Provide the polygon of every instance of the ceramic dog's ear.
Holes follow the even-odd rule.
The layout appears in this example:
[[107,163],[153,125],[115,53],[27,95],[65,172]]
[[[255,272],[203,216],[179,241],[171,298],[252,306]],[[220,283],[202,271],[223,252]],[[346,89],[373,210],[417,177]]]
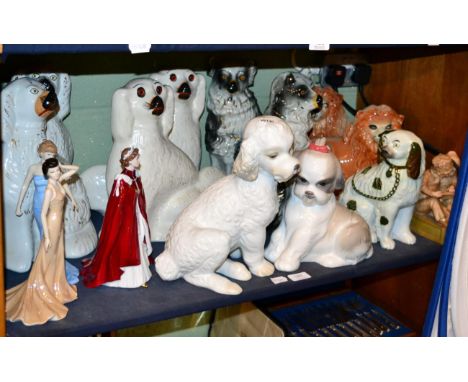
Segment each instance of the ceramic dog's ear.
[[15,116],[15,100],[13,92],[13,86],[7,85],[1,92],[1,138],[2,142],[7,142],[14,136]]
[[252,63],[251,63],[248,68],[248,87],[253,86],[255,77],[257,72],[257,67]]
[[335,185],[334,189],[336,190],[340,190],[344,188],[345,182],[344,176],[343,173],[340,162],[335,157],[336,169],[337,171],[335,179]]
[[66,118],[70,113],[70,103],[71,87],[71,83],[69,75],[65,73],[56,73],[58,85],[56,91],[60,107],[58,114],[59,119],[62,120]]
[[171,132],[173,128],[174,124],[175,104],[175,97],[174,92],[172,88],[164,84],[163,88],[166,93],[166,97],[163,97],[164,101],[164,111],[161,117],[162,121],[163,135],[167,138]]
[[127,140],[131,138],[132,134],[132,128],[134,119],[129,100],[128,99],[128,93],[133,90],[122,88],[115,91],[113,95],[112,102],[112,109],[111,120],[112,134],[114,141],[121,140]]
[[289,73],[281,73],[274,79],[271,85],[270,94],[269,104],[268,105],[264,112],[265,115],[271,115],[274,107],[275,101],[277,94],[281,92],[284,86],[284,81],[286,77]]
[[240,151],[234,162],[233,167],[232,173],[247,181],[253,181],[257,179],[259,170],[258,165],[257,159],[255,155],[255,144],[251,139],[247,138],[248,139],[243,140],[240,148]]
[[205,80],[204,76],[200,74],[196,74],[197,77],[198,75],[198,83],[195,97],[193,103],[193,112],[196,119],[200,118],[203,112],[205,105],[205,98],[206,88]]
[[409,177],[416,180],[419,176],[421,171],[422,153],[421,147],[419,143],[413,142],[411,145],[410,151],[406,165]]

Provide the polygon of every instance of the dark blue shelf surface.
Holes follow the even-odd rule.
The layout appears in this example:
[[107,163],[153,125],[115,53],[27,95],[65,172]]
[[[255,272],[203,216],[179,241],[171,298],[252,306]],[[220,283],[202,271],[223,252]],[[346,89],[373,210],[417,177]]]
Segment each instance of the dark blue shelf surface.
[[[398,268],[402,268],[435,260],[439,257],[441,246],[419,236],[416,245],[410,246],[398,243],[394,251],[386,251],[375,245],[374,255],[369,259],[357,265],[338,268],[326,268],[314,263],[304,263],[296,273],[304,271],[312,276],[308,279],[294,282],[290,281],[274,285],[269,277],[265,278],[253,277],[249,282],[239,282],[243,289],[243,293],[236,296],[225,296],[187,283],[182,279],[171,282],[163,282],[155,272],[149,283],[149,288],[128,289],[101,287],[94,289],[85,288],[80,282],[78,286],[78,300],[68,304],[69,312],[65,319],[39,326],[28,327],[19,322],[7,324],[7,336],[85,336],[158,321],[248,301],[253,301],[287,294]],[[26,279],[28,275],[6,271],[6,288],[11,287]],[[163,242],[153,243],[154,255],[159,254],[163,248]],[[286,276],[287,274],[276,271],[273,276]],[[73,260],[73,264],[80,266],[80,260]]]

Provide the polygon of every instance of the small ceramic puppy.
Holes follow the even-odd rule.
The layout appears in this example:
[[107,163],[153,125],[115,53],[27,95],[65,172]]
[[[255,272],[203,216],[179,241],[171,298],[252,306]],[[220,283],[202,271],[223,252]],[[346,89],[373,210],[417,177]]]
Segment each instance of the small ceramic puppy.
[[199,168],[201,155],[200,126],[199,121],[204,109],[205,101],[205,78],[201,75],[194,73],[192,70],[186,69],[160,71],[151,75],[152,78],[164,85],[171,87],[175,95],[174,125],[168,139],[184,152],[192,161],[197,169]]
[[356,213],[350,211],[338,204],[333,191],[343,186],[343,177],[339,162],[329,148],[320,141],[321,145],[311,144],[308,150],[302,151],[299,155],[301,170],[295,179],[292,193],[285,206],[284,217],[279,226],[274,232],[268,247],[265,252],[266,258],[275,264],[277,270],[289,272],[297,270],[302,262],[316,262],[326,267],[337,267],[347,265],[353,265],[371,256],[373,252],[369,228],[366,222]]
[[[173,280],[183,277],[187,282],[223,294],[238,294],[242,292],[242,287],[217,273],[239,280],[247,280],[251,278],[251,273],[262,277],[271,275],[274,271],[273,265],[264,259],[264,247],[266,235],[266,226],[272,221],[278,210],[277,183],[286,181],[299,171],[299,161],[291,156],[293,140],[293,135],[288,125],[278,117],[267,116],[255,118],[246,125],[239,154],[234,164],[233,174],[223,177],[207,189],[181,213],[169,231],[164,252],[155,259],[155,269],[163,280]],[[229,254],[240,247],[242,256],[249,270],[242,263],[228,259]]]
[[418,200],[425,166],[425,154],[422,140],[411,132],[406,130],[395,130],[381,135],[379,146],[379,153],[383,160],[378,164],[368,167],[349,178],[346,182],[345,188],[340,198],[340,202],[352,210],[356,210],[368,223],[372,234],[372,242],[380,241],[381,246],[386,249],[392,249],[396,246],[393,238],[407,244],[415,244],[416,238],[410,231],[410,224],[415,206]]
[[234,160],[239,147],[243,131],[248,121],[261,114],[255,97],[249,87],[253,86],[257,70],[255,66],[244,66],[240,67],[228,67],[213,69],[208,73],[212,81],[208,91],[207,100],[207,116],[205,138],[206,148],[210,155],[212,165],[227,174],[231,173]]
[[322,99],[312,88],[312,83],[310,79],[299,73],[287,72],[277,76],[272,83],[270,94],[270,102],[264,113],[277,116],[285,120],[292,129],[294,136],[295,151],[300,151],[306,149],[309,143],[308,134],[312,127],[313,119],[313,115],[319,113],[322,108]]

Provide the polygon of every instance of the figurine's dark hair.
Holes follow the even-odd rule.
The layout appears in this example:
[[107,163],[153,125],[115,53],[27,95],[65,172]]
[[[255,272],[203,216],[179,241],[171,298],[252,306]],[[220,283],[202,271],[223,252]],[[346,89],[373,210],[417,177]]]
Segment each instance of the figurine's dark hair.
[[42,165],[42,171],[46,180],[48,177],[48,170],[59,166],[59,161],[55,158],[50,158],[46,160],[45,160],[43,164]]
[[120,162],[122,167],[123,168],[127,167],[132,160],[139,154],[139,150],[140,149],[136,148],[127,147],[127,148],[122,149]]

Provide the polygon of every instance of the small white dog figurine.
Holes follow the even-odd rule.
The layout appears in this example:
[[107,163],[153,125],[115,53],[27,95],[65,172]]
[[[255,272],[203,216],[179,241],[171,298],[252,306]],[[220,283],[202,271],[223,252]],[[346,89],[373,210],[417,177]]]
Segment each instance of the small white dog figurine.
[[[238,294],[243,291],[239,285],[216,273],[220,273],[238,280],[247,280],[251,278],[251,273],[262,277],[271,275],[274,271],[273,265],[264,259],[264,248],[267,225],[272,221],[278,210],[277,183],[286,181],[299,171],[299,161],[291,156],[293,140],[293,135],[288,125],[278,117],[266,116],[255,118],[246,125],[240,150],[233,167],[233,173],[219,180],[205,191],[189,206],[183,211],[169,231],[164,252],[155,259],[155,268],[163,280],[172,280],[183,277],[189,283],[210,289],[221,294]],[[241,263],[228,259],[229,253],[237,249],[241,248],[243,259],[250,271]]]
[[312,88],[312,81],[300,73],[286,72],[277,76],[272,82],[270,94],[270,102],[266,109],[264,114],[273,115],[277,116],[285,120],[292,129],[294,136],[295,151],[301,151],[307,148],[309,144],[309,139],[308,134],[313,125],[313,116],[322,110],[322,99]]
[[297,270],[302,262],[316,262],[326,267],[337,267],[347,265],[353,265],[371,256],[373,252],[369,228],[366,222],[356,213],[350,211],[337,203],[334,193],[335,189],[342,188],[344,180],[339,162],[329,148],[325,146],[323,140],[309,146],[308,150],[302,151],[299,155],[301,170],[295,180],[292,193],[285,206],[284,217],[279,226],[272,235],[271,240],[265,252],[266,258],[274,263],[276,268],[281,271],[289,272]]
[[248,66],[233,66],[210,69],[209,74],[212,79],[207,96],[207,118],[205,128],[205,144],[213,165],[226,174],[231,173],[235,157],[239,148],[244,128],[251,119],[261,114],[254,94],[249,88],[253,86],[257,68],[252,64]]
[[407,244],[415,244],[416,238],[410,231],[410,223],[416,203],[418,199],[423,175],[425,168],[425,154],[422,140],[411,132],[406,130],[396,130],[381,135],[379,146],[379,153],[383,160],[380,163],[359,172],[347,180],[344,191],[340,198],[340,202],[352,210],[356,210],[368,223],[372,234],[372,242],[380,241],[381,246],[386,249],[392,249],[396,246],[393,238]]
[[20,218],[16,216],[16,205],[24,177],[30,165],[38,161],[37,147],[45,138],[46,122],[58,109],[59,104],[55,92],[47,91],[44,85],[35,79],[27,78],[21,78],[11,82],[1,91],[1,128],[2,150],[2,178],[4,205],[5,248],[6,264],[7,269],[17,272],[24,272],[29,271],[34,254],[32,199],[34,193],[28,192],[23,201],[23,214]]
[[205,103],[205,78],[201,75],[194,73],[192,70],[186,69],[160,71],[151,75],[152,78],[159,82],[172,88],[175,96],[174,126],[169,136],[169,140],[182,150],[192,161],[197,169],[200,167],[201,152],[200,129],[200,118],[203,112]]
[[[146,196],[147,210],[152,241],[163,241],[169,228],[180,212],[206,188],[223,175],[219,171],[211,167],[205,168],[198,172],[191,160],[176,146],[168,138],[174,122],[174,95],[172,89],[149,78],[138,78],[130,81],[124,86],[114,92],[112,103],[112,116],[111,121],[113,144],[106,169],[106,186],[109,193],[116,175],[120,172],[119,162],[121,150],[126,147],[136,147],[140,148],[141,176]],[[100,202],[107,201],[105,191],[101,189],[104,166],[94,166],[83,174],[88,192],[99,195]],[[93,198],[92,205],[100,211],[104,211],[106,206],[99,206]]]

